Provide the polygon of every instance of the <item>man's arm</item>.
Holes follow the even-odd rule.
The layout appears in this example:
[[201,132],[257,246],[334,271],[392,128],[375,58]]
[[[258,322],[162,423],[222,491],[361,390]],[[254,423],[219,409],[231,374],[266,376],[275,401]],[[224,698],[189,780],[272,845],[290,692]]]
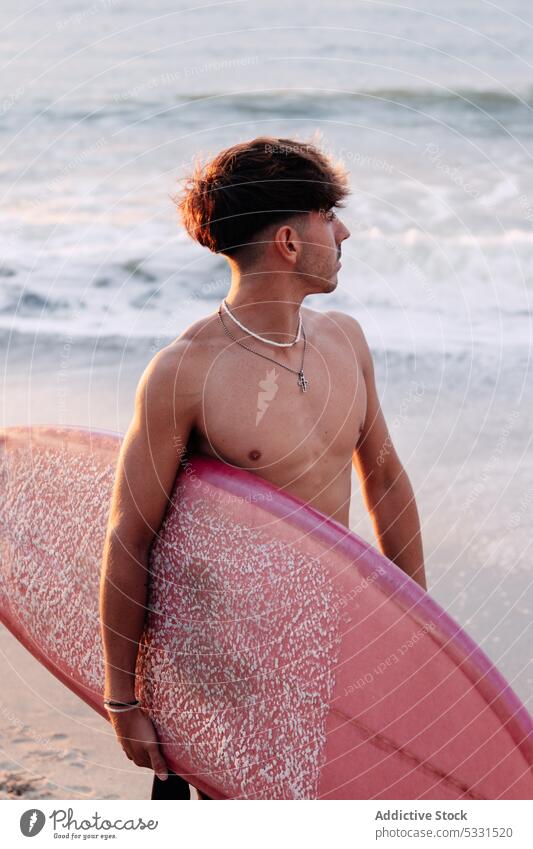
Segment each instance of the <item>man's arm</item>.
[[135,668],[139,642],[144,626],[148,581],[148,556],[150,545],[162,522],[178,468],[181,454],[185,448],[193,424],[195,411],[194,396],[180,389],[180,342],[162,350],[153,358],[140,379],[136,394],[134,416],[123,441],[119,455],[105,542],[100,589],[100,612],[105,664],[105,695],[110,698],[128,701],[135,697]]
[[374,368],[371,352],[359,322],[348,315],[344,317],[350,328],[356,355],[360,356],[367,393],[367,409],[363,429],[353,453],[353,464],[360,480],[364,501],[371,517],[377,539],[382,552],[427,591],[420,523],[414,493],[406,472],[397,454],[387,427],[376,390]]

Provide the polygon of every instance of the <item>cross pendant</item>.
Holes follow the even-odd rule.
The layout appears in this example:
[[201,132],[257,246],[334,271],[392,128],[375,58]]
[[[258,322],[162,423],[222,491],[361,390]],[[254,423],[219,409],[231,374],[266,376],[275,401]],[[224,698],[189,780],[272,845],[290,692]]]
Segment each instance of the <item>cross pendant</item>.
[[298,375],[298,385],[301,387],[302,391],[306,392],[308,387],[309,382],[305,377],[303,370],[301,370]]

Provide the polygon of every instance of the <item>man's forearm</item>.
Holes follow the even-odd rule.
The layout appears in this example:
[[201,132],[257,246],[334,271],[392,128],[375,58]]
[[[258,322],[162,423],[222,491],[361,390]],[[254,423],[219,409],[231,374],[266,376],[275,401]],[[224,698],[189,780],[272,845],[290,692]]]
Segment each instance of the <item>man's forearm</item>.
[[117,537],[107,535],[105,545],[100,586],[100,617],[105,663],[105,695],[110,698],[129,700],[135,697],[135,671],[139,640],[143,632],[146,610],[148,582],[148,553],[127,550]]
[[365,493],[366,504],[372,519],[377,539],[382,553],[396,564],[420,585],[423,589],[427,591],[420,523],[414,493],[407,475],[404,470],[393,484],[367,486]]

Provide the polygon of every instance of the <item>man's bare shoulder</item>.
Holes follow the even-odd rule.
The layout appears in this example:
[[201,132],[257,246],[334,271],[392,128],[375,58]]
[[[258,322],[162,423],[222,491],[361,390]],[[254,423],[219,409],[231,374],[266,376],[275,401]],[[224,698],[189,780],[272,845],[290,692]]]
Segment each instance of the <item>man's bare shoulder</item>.
[[323,314],[328,321],[333,323],[337,327],[352,335],[359,336],[364,335],[363,330],[359,321],[351,315],[338,310],[329,310]]
[[303,321],[323,332],[332,332],[336,333],[347,334],[352,341],[359,341],[364,337],[364,333],[360,323],[357,319],[350,315],[337,310],[331,310],[322,312],[308,309],[302,310]]
[[158,351],[147,366],[146,373],[150,378],[152,383],[169,388],[172,386],[180,388],[180,394],[202,390],[198,388],[198,380],[204,372],[209,356],[212,355],[213,345],[220,341],[220,334],[216,325],[217,313],[200,318],[184,330],[178,337]]
[[352,315],[336,310],[331,310],[323,313],[326,323],[350,344],[359,360],[365,372],[372,367],[372,355],[363,329],[360,322]]
[[218,316],[218,310],[201,317],[186,328],[174,342],[170,345],[185,342],[190,346],[200,347],[202,345],[210,344],[214,341],[220,339],[220,320]]

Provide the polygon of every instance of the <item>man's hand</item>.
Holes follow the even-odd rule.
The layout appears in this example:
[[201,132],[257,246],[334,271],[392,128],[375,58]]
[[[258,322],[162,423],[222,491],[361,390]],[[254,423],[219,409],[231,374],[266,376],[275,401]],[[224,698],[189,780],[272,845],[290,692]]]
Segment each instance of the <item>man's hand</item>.
[[166,780],[168,776],[168,768],[160,749],[160,745],[155,728],[148,714],[144,713],[140,707],[120,713],[109,712],[110,720],[121,746],[129,759],[133,761],[138,767],[147,767],[153,769],[161,780]]

